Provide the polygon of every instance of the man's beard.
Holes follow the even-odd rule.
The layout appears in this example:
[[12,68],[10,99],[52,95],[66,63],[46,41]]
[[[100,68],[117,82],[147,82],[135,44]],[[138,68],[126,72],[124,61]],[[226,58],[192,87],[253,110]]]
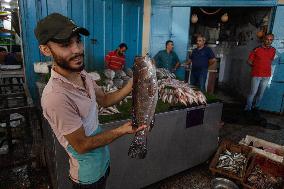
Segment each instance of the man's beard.
[[69,64],[69,62],[78,57],[84,57],[84,53],[77,54],[73,56],[67,60],[62,58],[63,57],[58,56],[52,51],[51,51],[53,58],[57,65],[58,66],[62,68],[63,69],[73,72],[81,72],[84,68],[85,66],[83,61],[83,64],[78,68],[72,68]]

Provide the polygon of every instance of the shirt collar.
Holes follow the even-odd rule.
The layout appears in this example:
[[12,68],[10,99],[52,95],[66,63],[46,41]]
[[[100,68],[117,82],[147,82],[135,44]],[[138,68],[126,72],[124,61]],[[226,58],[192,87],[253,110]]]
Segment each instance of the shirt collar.
[[[74,84],[67,79],[65,77],[58,73],[52,68],[51,71],[51,77],[57,79],[58,79],[75,87],[76,88],[82,89],[85,90],[85,89],[79,86]],[[81,77],[85,80],[86,80],[87,72],[84,70],[83,69],[80,73]]]
[[262,44],[262,48],[267,49],[272,48],[272,46],[267,47],[263,45]]
[[171,54],[174,52],[172,51],[171,51],[168,53],[166,48],[165,50],[164,50],[166,54]]

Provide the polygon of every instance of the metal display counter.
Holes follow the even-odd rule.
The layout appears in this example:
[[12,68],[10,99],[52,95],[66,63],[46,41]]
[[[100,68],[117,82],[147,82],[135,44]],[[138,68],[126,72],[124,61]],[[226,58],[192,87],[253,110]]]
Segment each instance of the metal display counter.
[[[143,187],[159,181],[170,176],[188,169],[206,161],[213,155],[218,145],[219,125],[222,113],[222,103],[213,103],[206,106],[200,106],[179,110],[156,114],[155,119],[155,126],[148,136],[148,153],[145,159],[132,159],[127,156],[129,146],[132,140],[133,135],[124,136],[116,140],[110,145],[111,159],[111,168],[110,175],[107,182],[107,189],[134,189]],[[68,177],[69,164],[67,155],[54,136],[47,122],[43,125],[46,144],[46,155],[47,163],[51,176],[53,187],[61,189],[62,188],[67,189],[71,187]],[[118,121],[102,125],[104,129],[110,129],[122,124],[126,121]]]

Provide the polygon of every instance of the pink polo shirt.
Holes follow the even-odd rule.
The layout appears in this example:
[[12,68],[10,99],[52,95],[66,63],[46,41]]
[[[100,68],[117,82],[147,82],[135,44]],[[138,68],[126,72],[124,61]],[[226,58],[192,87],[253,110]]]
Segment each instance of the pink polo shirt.
[[[86,71],[82,71],[80,74],[85,81],[86,89],[85,89],[70,82],[64,77],[52,70],[50,79],[43,91],[41,102],[44,116],[48,121],[55,134],[59,141],[61,145],[65,148],[67,147],[68,143],[64,136],[69,134],[73,132],[83,126],[85,131],[86,136],[90,136],[97,128],[99,123],[98,120],[98,115],[96,99],[95,92],[95,88],[99,86],[93,81],[91,77]],[[95,114],[91,117],[91,120],[87,120],[89,113]]]
[[105,175],[106,171],[109,166],[110,159],[108,146],[97,148],[83,154],[78,154],[65,138],[64,135],[68,135],[83,126],[86,136],[93,136],[103,131],[99,126],[98,117],[98,111],[95,93],[95,88],[99,87],[87,72],[83,71],[79,73],[84,80],[86,89],[75,85],[53,70],[52,70],[50,79],[43,92],[41,102],[44,116],[48,121],[53,131],[61,145],[64,147],[69,156],[70,172],[70,178],[75,182],[85,184],[91,184],[97,182],[101,177]]

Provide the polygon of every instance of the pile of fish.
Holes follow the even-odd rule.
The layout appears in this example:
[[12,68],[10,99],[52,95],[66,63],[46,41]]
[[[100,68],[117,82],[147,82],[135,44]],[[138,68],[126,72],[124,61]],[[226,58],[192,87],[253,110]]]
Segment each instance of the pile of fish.
[[122,70],[114,70],[116,71],[109,69],[105,69],[104,72],[104,74],[106,78],[104,81],[105,85],[111,87],[115,86],[116,87],[120,89],[121,88],[125,85],[127,84],[128,80],[132,77],[132,73],[131,69],[128,69],[126,72],[126,73]]
[[163,102],[172,104],[176,104],[180,103],[185,105],[189,105],[194,103],[199,104],[206,104],[206,98],[202,92],[196,89],[190,88],[188,84],[181,81],[175,79],[167,78],[168,79],[163,79],[158,81],[159,89],[159,97]]
[[110,115],[120,113],[120,112],[115,105],[111,106],[110,106],[106,108],[102,107],[99,107],[99,113],[97,114],[102,115]]
[[224,151],[224,152],[220,154],[216,168],[221,168],[225,170],[233,173],[240,177],[242,177],[243,170],[245,169],[245,164],[246,166],[247,159],[244,154],[240,153],[231,152],[227,150]]
[[247,179],[248,184],[254,188],[255,189],[283,189],[284,183],[284,182],[283,178],[279,177],[275,177],[267,174],[263,172],[259,165],[256,165],[250,174]]
[[143,57],[136,57],[134,63],[133,82],[132,103],[133,101],[132,110],[132,119],[133,127],[136,128],[142,125],[147,125],[147,128],[136,133],[128,151],[128,155],[133,158],[137,158],[142,159],[146,157],[147,151],[147,134],[150,129],[154,126],[154,115],[157,102],[158,98],[158,85],[156,75],[156,69],[154,64],[148,56]]
[[[109,93],[114,92],[123,87],[128,81],[132,76],[132,75],[133,74],[131,69],[128,69],[127,72],[130,76],[126,75],[126,73],[125,72],[121,70],[115,71],[109,69],[105,69],[107,70],[104,70],[104,75],[106,79],[104,81],[105,86],[102,86],[102,90],[106,93]],[[116,105],[114,105],[109,107],[103,108],[105,107],[99,107],[99,115],[110,115],[119,113],[121,112],[117,109]],[[119,102],[119,105],[122,105],[122,103],[127,102],[129,98],[130,99],[132,98],[131,94],[130,96],[126,96],[123,100]]]
[[[110,106],[105,108],[104,107],[100,107],[98,108],[99,110],[98,114],[101,115],[110,115],[120,113],[119,111],[115,105],[112,105],[114,106]],[[108,86],[102,86],[102,90],[106,93],[114,92],[118,90],[117,87],[113,86],[114,87],[110,87],[110,85],[106,85]]]
[[100,74],[98,72],[94,71],[93,72],[89,72],[89,74],[92,78],[94,81],[99,81],[101,78]]
[[157,68],[156,70],[156,74],[158,79],[171,78],[176,78],[175,74],[171,72],[167,69],[163,68]]

